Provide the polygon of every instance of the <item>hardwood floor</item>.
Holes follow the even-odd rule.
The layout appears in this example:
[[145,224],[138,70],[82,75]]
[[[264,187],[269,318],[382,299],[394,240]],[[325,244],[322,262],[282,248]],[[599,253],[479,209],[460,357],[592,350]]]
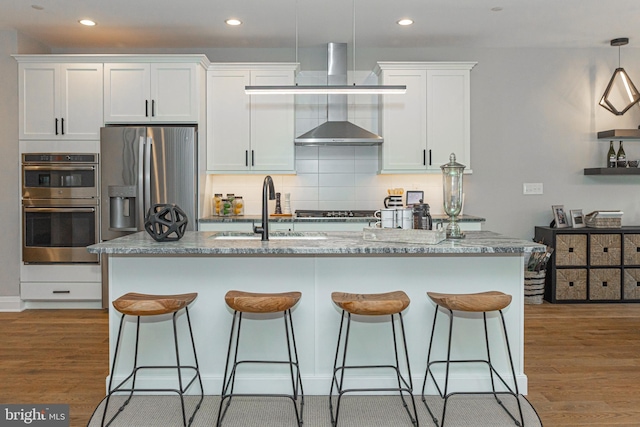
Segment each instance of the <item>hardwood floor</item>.
[[[525,370],[529,379],[529,399],[538,412],[545,427],[608,426],[640,427],[640,304],[555,305],[546,304],[525,306]],[[20,313],[0,313],[0,403],[70,403],[71,427],[85,427],[95,407],[104,396],[105,380],[108,370],[107,316],[104,310],[30,310]]]

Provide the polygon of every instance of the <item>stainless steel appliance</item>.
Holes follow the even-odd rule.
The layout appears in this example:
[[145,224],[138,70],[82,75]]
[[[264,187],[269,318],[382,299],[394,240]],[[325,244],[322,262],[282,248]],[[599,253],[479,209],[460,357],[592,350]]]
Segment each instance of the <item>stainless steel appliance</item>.
[[[348,98],[346,94],[329,94],[327,98],[327,121],[315,128],[299,136],[294,139],[295,145],[310,146],[346,146],[350,145],[365,146],[380,145],[383,141],[382,137],[366,130],[348,121]],[[347,85],[347,43],[328,43],[327,62],[328,72],[327,81],[329,86],[334,85]]]
[[299,218],[348,218],[352,217],[357,218],[374,218],[374,210],[304,210],[295,210],[295,216]]
[[88,253],[85,247],[98,242],[99,225],[98,154],[65,154],[31,153],[22,155],[22,215],[23,231],[22,258],[24,263],[95,263],[99,261],[97,255]]
[[155,204],[173,203],[177,205],[186,213],[188,220],[187,230],[195,230],[197,206],[197,126],[148,127],[144,126],[110,126],[101,129],[100,155],[101,169],[101,205],[102,221],[100,237],[102,241],[119,237],[144,229],[144,215]]

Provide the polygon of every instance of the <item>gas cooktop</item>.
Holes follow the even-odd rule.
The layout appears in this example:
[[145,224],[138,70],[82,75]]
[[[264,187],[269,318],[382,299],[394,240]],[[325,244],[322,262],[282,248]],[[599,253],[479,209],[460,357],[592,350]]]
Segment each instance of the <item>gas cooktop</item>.
[[295,216],[299,218],[342,218],[373,217],[375,210],[295,210]]

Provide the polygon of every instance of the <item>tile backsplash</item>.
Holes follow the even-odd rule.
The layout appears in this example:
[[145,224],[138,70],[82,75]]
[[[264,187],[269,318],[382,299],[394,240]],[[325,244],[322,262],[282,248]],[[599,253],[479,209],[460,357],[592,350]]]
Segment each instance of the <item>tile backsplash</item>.
[[[432,213],[442,213],[442,177],[437,174],[377,175],[379,147],[312,147],[296,146],[295,157],[296,175],[272,175],[277,192],[291,194],[291,208],[293,213],[297,209],[346,210],[371,210],[383,207],[383,200],[389,188],[401,188],[405,190],[424,190],[425,201],[430,204]],[[246,215],[260,215],[262,190],[264,175],[208,175],[206,192],[208,201],[215,193],[243,195]],[[327,113],[326,96],[314,95],[297,95],[295,109],[296,113],[295,134],[299,135],[326,121]],[[377,109],[377,95],[350,95],[348,101],[348,115],[350,121],[372,132],[378,132]],[[297,77],[298,84],[326,84],[326,72],[300,72]],[[360,84],[377,84],[377,76],[369,72],[356,72]],[[210,215],[210,206],[204,206],[204,216]],[[275,202],[271,201],[269,211],[274,212]]]

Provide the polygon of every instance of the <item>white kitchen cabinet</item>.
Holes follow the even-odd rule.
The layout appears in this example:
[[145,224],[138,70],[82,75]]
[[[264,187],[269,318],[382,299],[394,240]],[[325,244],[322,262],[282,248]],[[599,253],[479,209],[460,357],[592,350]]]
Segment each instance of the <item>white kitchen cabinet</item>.
[[207,148],[207,171],[211,173],[295,173],[294,128],[294,95],[245,95],[245,85],[294,85],[296,64],[215,64],[210,67],[207,76],[207,119],[208,125]]
[[168,62],[164,63],[106,63],[104,69],[104,123],[135,123],[158,122],[169,123],[180,122],[197,123],[199,114],[199,96],[198,71],[199,63],[181,63]]
[[102,107],[103,67],[102,63],[65,63],[43,62],[23,62],[27,58],[16,56],[19,63],[19,139],[24,140],[99,140],[103,118]]
[[457,161],[467,166],[466,172],[471,172],[470,145],[470,71],[476,63],[472,62],[378,62],[376,69],[380,84],[389,85],[407,85],[407,93],[402,95],[383,95],[381,99],[379,120],[380,132],[384,139],[379,156],[379,173],[441,173],[440,166],[448,162],[450,153],[455,153]]

